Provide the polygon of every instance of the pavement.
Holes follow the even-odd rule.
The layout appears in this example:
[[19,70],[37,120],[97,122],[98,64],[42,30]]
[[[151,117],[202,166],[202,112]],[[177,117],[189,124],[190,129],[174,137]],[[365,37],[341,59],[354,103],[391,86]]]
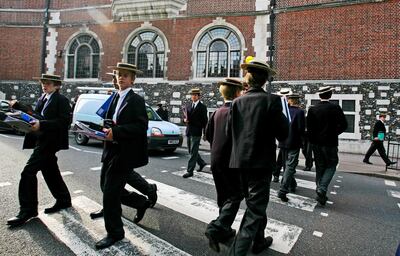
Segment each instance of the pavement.
[[[383,161],[378,154],[371,156],[370,160],[373,164],[372,165],[366,164],[362,162],[364,155],[359,154],[345,153],[339,153],[339,164],[337,169],[338,171],[356,174],[377,177],[382,178],[390,180],[400,180],[400,162],[392,166],[398,169],[387,169]],[[199,149],[205,151],[210,151],[210,144],[206,141],[202,140],[201,144]],[[301,153],[299,159],[299,163],[300,169],[304,166],[304,157]],[[183,148],[187,148],[186,136],[185,135],[182,145]],[[314,166],[311,171],[315,171]]]

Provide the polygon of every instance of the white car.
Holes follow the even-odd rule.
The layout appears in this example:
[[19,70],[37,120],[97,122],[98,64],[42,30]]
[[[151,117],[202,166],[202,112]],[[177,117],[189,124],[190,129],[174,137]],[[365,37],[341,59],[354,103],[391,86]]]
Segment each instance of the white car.
[[[164,150],[168,152],[173,152],[182,145],[183,137],[181,132],[178,126],[172,123],[162,120],[152,108],[146,104],[147,113],[149,120],[147,133],[149,150]],[[73,114],[73,125],[77,120],[97,129],[101,128],[103,124],[103,119],[96,114],[97,111],[103,103],[111,96],[107,94],[81,94],[76,103]],[[76,144],[85,145],[90,138],[85,135],[76,132],[75,137]]]

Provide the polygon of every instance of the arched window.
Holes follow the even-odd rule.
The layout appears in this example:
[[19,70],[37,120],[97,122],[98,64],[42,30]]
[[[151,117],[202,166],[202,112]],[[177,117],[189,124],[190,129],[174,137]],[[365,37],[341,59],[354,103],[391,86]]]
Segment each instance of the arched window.
[[200,38],[197,48],[197,58],[196,77],[204,78],[205,77],[239,77],[240,73],[241,49],[241,45],[238,36],[230,29],[223,27],[213,28],[206,31]]
[[137,66],[139,70],[143,71],[143,74],[139,75],[139,77],[152,78],[160,78],[164,77],[165,55],[165,48],[163,39],[156,33],[152,31],[143,31],[133,37],[129,44],[127,55],[127,62]]
[[71,41],[67,54],[67,78],[75,79],[90,78],[98,78],[99,69],[100,51],[99,45],[97,41],[90,35],[84,34],[78,36]]

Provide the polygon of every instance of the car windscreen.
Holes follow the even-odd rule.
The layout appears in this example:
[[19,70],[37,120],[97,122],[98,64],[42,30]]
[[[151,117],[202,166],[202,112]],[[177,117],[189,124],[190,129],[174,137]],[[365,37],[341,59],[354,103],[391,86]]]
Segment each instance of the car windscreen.
[[162,121],[161,117],[150,107],[146,107],[147,114],[149,121]]

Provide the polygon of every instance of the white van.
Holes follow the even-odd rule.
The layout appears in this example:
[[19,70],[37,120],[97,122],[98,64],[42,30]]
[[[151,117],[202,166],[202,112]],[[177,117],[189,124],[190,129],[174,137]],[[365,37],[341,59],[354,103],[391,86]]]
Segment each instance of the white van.
[[[183,137],[181,132],[178,126],[172,123],[162,120],[152,108],[146,104],[147,113],[149,120],[147,133],[149,150],[164,150],[168,152],[173,152],[182,145]],[[73,125],[77,120],[84,123],[95,129],[100,129],[103,124],[103,119],[95,113],[100,107],[110,96],[109,94],[96,94],[91,93],[87,94],[81,94],[76,103],[73,114]],[[75,133],[75,140],[77,144],[82,145],[87,144],[90,138],[83,134]]]

